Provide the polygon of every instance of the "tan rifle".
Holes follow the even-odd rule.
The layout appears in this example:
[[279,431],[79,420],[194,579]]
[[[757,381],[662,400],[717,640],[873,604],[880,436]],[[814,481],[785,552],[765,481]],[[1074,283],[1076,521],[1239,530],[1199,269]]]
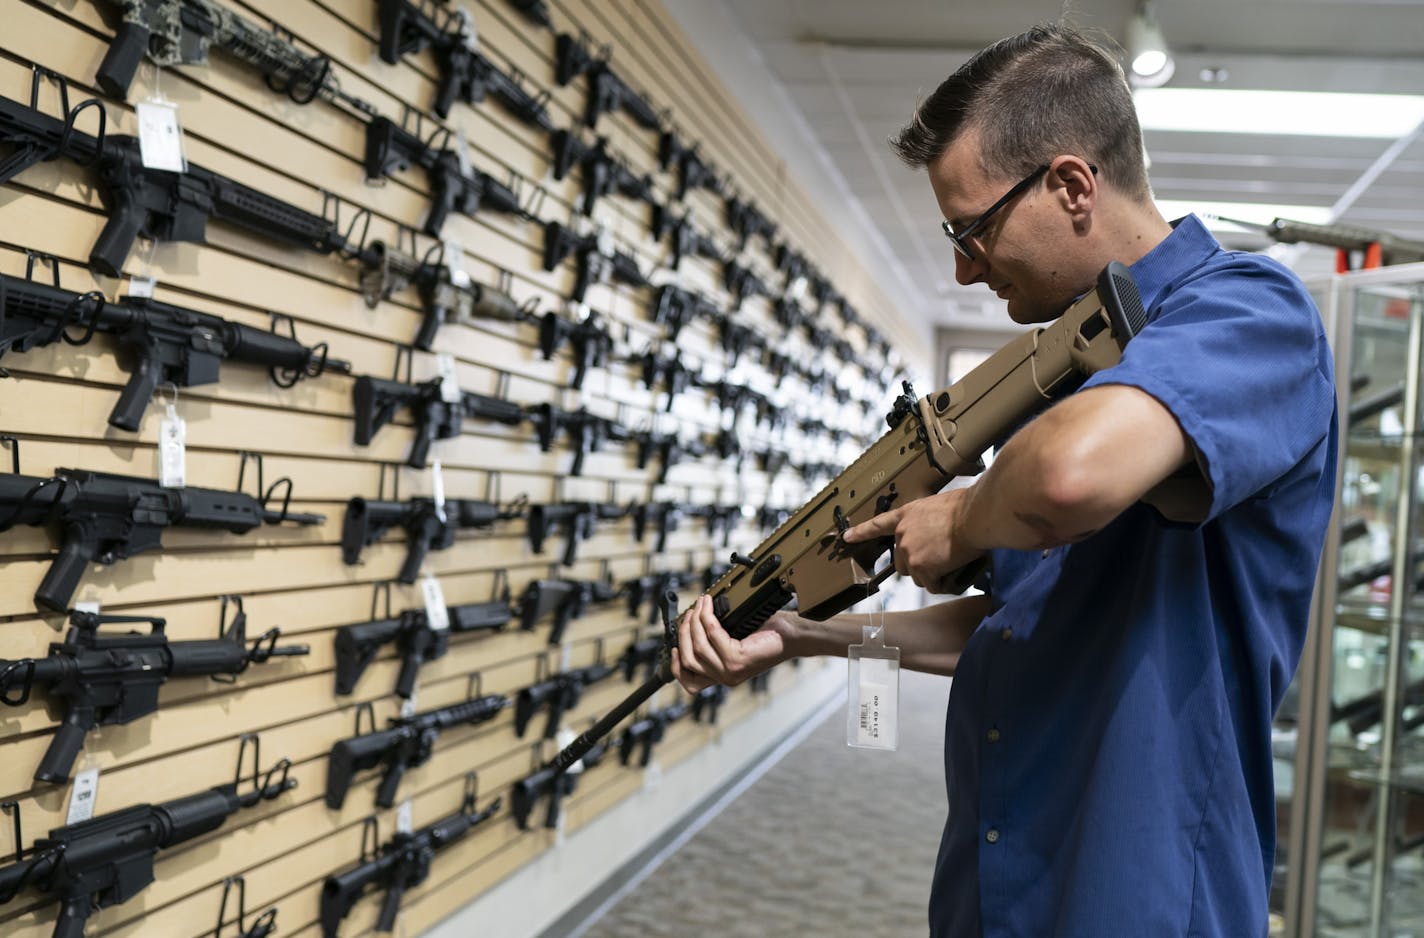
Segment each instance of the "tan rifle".
[[[851,545],[842,540],[843,531],[876,515],[940,491],[954,478],[983,471],[982,455],[1055,400],[1075,391],[1088,376],[1118,364],[1124,346],[1145,324],[1146,314],[1129,269],[1114,261],[1099,276],[1096,289],[1079,298],[1057,321],[1019,336],[949,388],[917,399],[909,385],[888,416],[889,431],[811,500],[787,520],[748,557],[733,553],[731,568],[709,587],[715,614],[731,636],[744,639],[795,598],[800,616],[823,621],[874,593],[895,568],[890,562],[877,570],[878,559],[893,547],[893,536]],[[661,599],[665,634],[657,670],[641,687],[558,754],[549,765],[563,772],[671,678],[670,655],[676,644],[676,595],[667,591]],[[972,577],[958,570],[941,584],[943,591],[962,592]]]

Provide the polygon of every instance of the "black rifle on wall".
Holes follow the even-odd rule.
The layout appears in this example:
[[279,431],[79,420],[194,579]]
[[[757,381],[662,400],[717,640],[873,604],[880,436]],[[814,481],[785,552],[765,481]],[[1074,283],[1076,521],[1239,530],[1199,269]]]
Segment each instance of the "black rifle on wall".
[[543,269],[553,271],[571,254],[575,255],[577,263],[576,282],[569,298],[577,302],[583,302],[589,285],[609,280],[639,287],[649,286],[649,282],[633,256],[614,247],[610,238],[604,232],[593,232],[583,236],[560,222],[546,222],[544,228]]
[[770,251],[777,232],[777,226],[752,201],[729,196],[725,201],[725,218],[727,225],[736,236],[736,248],[738,252],[744,250],[750,237],[761,236]]
[[[530,814],[541,798],[547,797],[549,801],[544,823],[545,828],[557,828],[563,799],[575,791],[581,770],[556,768],[551,766],[537,770],[514,783],[511,792],[511,812],[520,830],[528,830]],[[603,744],[596,744],[586,750],[579,761],[584,769],[594,767],[602,761],[607,751]]]
[[598,200],[607,195],[616,193],[632,200],[645,202],[652,208],[653,218],[650,222],[656,236],[657,218],[663,207],[656,201],[651,176],[638,176],[621,160],[608,151],[606,138],[601,137],[591,146],[584,144],[575,131],[559,129],[553,132],[551,137],[552,171],[555,180],[562,180],[576,165],[580,168],[584,189],[579,211],[582,215],[591,217]]
[[565,549],[560,561],[563,566],[573,566],[577,561],[577,549],[579,544],[593,535],[598,521],[616,520],[627,516],[628,507],[612,503],[599,503],[588,501],[570,501],[557,503],[530,505],[528,513],[528,538],[531,550],[537,554],[542,554],[545,541],[555,527],[561,528],[566,538]]
[[212,46],[260,71],[271,90],[287,95],[294,103],[305,104],[317,98],[347,104],[363,114],[374,115],[372,105],[341,90],[329,57],[303,53],[276,24],[268,31],[212,0],[109,0],[121,11],[122,20],[96,75],[96,82],[106,95],[124,99],[141,60],[145,56],[157,66],[191,65],[206,66]]
[[56,898],[60,905],[53,938],[82,938],[87,920],[93,911],[127,902],[154,881],[154,856],[158,851],[201,836],[221,827],[230,815],[296,787],[296,780],[288,778],[289,760],[282,759],[259,780],[255,767],[250,791],[239,791],[241,779],[200,793],[157,804],[140,804],[49,831],[48,836],[37,840],[26,855],[0,870],[0,903],[10,902],[23,889],[30,886]]
[[579,320],[569,320],[550,311],[540,318],[539,333],[539,343],[541,354],[546,361],[551,359],[565,343],[570,346],[575,366],[568,385],[574,389],[581,389],[589,368],[604,367],[613,345],[613,338],[596,313],[590,313],[586,318]]
[[[17,524],[37,526],[53,523],[62,530],[59,550],[35,594],[35,603],[41,608],[64,613],[87,567],[92,563],[110,564],[161,546],[162,531],[171,527],[190,527],[243,533],[264,524],[276,524],[287,521],[302,525],[321,524],[325,515],[289,512],[290,479],[282,479],[272,485],[260,500],[244,493],[193,487],[166,487],[153,480],[83,470],[59,468],[52,477],[42,479],[14,474],[0,474],[0,533]],[[266,507],[277,488],[286,483],[288,496],[279,511]]]
[[724,183],[710,165],[704,161],[696,144],[683,145],[673,131],[664,131],[660,137],[658,155],[659,166],[665,170],[677,169],[677,184],[676,195],[679,200],[685,199],[689,192],[698,189],[705,189],[721,195],[724,191]]
[[529,583],[520,599],[518,612],[522,631],[532,631],[539,622],[546,618],[551,618],[548,646],[560,645],[568,623],[581,617],[594,605],[606,605],[619,597],[620,593],[617,587],[605,580],[541,579]]
[[605,441],[625,442],[633,438],[632,433],[614,420],[596,415],[584,408],[569,412],[548,402],[527,408],[526,414],[536,431],[536,436],[541,452],[551,451],[554,440],[562,431],[575,453],[568,475],[581,476],[584,460],[588,453],[600,450]]
[[606,45],[597,56],[591,54],[580,39],[566,33],[560,33],[556,38],[556,79],[559,85],[566,85],[579,75],[587,75],[589,84],[583,123],[593,129],[603,114],[619,110],[625,112],[640,126],[656,131],[661,131],[661,120],[651,104],[613,71],[609,62],[611,51]]
[[517,78],[501,69],[479,50],[471,17],[466,9],[446,7],[435,0],[378,0],[379,52],[382,61],[396,65],[403,56],[430,49],[439,74],[433,110],[442,118],[448,117],[451,106],[457,98],[471,105],[479,104],[488,96],[502,104],[511,114],[527,124],[547,129],[552,127],[547,110],[548,93],[532,95]]
[[427,880],[434,856],[467,835],[469,831],[493,817],[502,804],[498,798],[476,813],[474,792],[468,785],[459,811],[409,833],[398,833],[387,843],[377,849],[378,837],[375,818],[368,818],[363,829],[361,856],[356,866],[345,872],[328,876],[322,886],[319,916],[323,938],[336,938],[340,925],[357,901],[368,892],[384,889],[385,894],[375,927],[377,932],[392,932],[404,893]]
[[403,584],[413,584],[428,552],[448,549],[454,544],[456,532],[462,528],[488,528],[498,521],[518,517],[523,513],[520,506],[502,507],[494,503],[467,499],[447,499],[441,507],[430,497],[416,497],[404,502],[366,499],[358,496],[348,502],[343,524],[342,539],[343,560],[348,565],[358,564],[363,548],[378,539],[393,527],[402,527],[406,533],[407,554],[397,578]]
[[443,729],[461,725],[476,725],[491,720],[511,704],[510,698],[503,695],[488,695],[456,704],[403,717],[392,718],[390,728],[343,739],[334,744],[329,753],[325,802],[330,809],[341,809],[355,773],[381,765],[385,770],[374,800],[377,807],[388,808],[393,806],[399,785],[406,771],[424,765],[432,757],[434,744]]
[[628,766],[635,751],[639,754],[638,764],[642,769],[649,766],[654,748],[663,740],[668,726],[690,714],[693,710],[691,701],[685,700],[660,710],[649,712],[646,716],[630,725],[624,732],[619,741],[619,754],[621,765]]
[[[275,646],[281,629],[271,628],[247,646],[245,617],[240,598],[236,598],[237,612],[230,627],[213,640],[170,641],[166,635],[164,618],[72,612],[64,641],[50,644],[47,657],[0,661],[0,703],[22,707],[36,685],[44,687],[49,698],[64,701],[64,718],[34,774],[36,781],[55,783],[65,782],[88,733],[100,725],[126,725],[159,709],[159,687],[172,677],[210,676],[215,680],[235,678],[251,664],[262,664],[275,657],[303,656],[309,653],[308,645]],[[100,633],[100,625],[148,623],[149,632]]]
[[353,384],[353,403],[355,422],[355,443],[368,446],[378,430],[389,422],[401,408],[407,410],[415,423],[415,435],[406,463],[413,468],[425,468],[430,448],[433,440],[459,437],[465,418],[475,418],[511,426],[520,425],[525,419],[524,407],[516,402],[464,390],[457,401],[445,401],[439,377],[415,385],[360,375]]
[[469,164],[469,159],[456,140],[453,148],[450,131],[437,125],[425,139],[386,118],[377,116],[368,123],[364,159],[365,172],[368,179],[383,179],[417,165],[425,172],[431,191],[431,207],[422,230],[431,237],[438,237],[449,214],[454,211],[472,218],[484,207],[515,216],[525,217],[514,190]]
[[407,700],[413,694],[418,671],[425,662],[438,659],[448,652],[449,635],[500,630],[511,620],[513,614],[507,594],[504,598],[484,602],[447,606],[448,626],[436,629],[432,624],[424,608],[409,609],[394,617],[343,626],[334,631],[335,691],[339,696],[352,693],[357,682],[383,646],[394,643],[402,662],[394,692]]
[[[89,98],[69,110],[67,87],[60,83],[64,119],[52,117],[36,109],[40,72],[36,72],[30,107],[0,97],[0,146],[11,148],[8,156],[0,162],[0,183],[4,183],[34,164],[61,156],[94,169],[94,178],[110,216],[89,254],[89,265],[100,273],[116,277],[139,236],[162,242],[203,242],[210,218],[225,222],[279,244],[327,254],[347,249],[347,242],[334,221],[303,210],[190,162],[183,173],[144,168],[137,136],[107,134],[107,116],[101,101]],[[86,109],[96,110],[99,129],[97,138],[77,129],[75,123]]]
[[520,690],[515,701],[514,725],[516,736],[522,737],[533,717],[541,711],[546,711],[546,721],[542,739],[554,739],[564,713],[578,705],[585,688],[601,681],[617,671],[617,667],[600,663],[562,672]]
[[350,373],[350,363],[328,356],[326,343],[307,347],[292,337],[276,332],[278,319],[274,316],[272,332],[149,298],[126,296],[111,302],[97,291],[80,294],[58,287],[58,269],[55,285],[0,275],[0,358],[9,350],[23,352],[62,340],[69,345],[84,345],[97,333],[112,336],[123,353],[119,360],[132,373],[107,420],[111,426],[136,432],[157,386],[168,384],[185,387],[219,382],[222,361],[227,360],[268,367],[275,384],[289,388],[305,377],[316,377],[326,372]]

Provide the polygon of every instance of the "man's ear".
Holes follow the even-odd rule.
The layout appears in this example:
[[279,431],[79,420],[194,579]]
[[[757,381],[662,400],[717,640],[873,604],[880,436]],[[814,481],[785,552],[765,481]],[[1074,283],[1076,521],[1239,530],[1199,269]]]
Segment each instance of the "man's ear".
[[1098,182],[1091,166],[1082,158],[1071,155],[1061,155],[1051,162],[1048,174],[1049,185],[1062,206],[1077,220],[1086,219],[1093,211],[1098,191]]

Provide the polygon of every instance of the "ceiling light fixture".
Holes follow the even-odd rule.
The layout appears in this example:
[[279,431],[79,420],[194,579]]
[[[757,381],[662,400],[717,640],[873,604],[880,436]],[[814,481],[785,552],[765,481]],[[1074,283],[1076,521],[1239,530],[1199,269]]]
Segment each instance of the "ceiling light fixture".
[[1140,87],[1159,87],[1171,79],[1176,67],[1160,26],[1157,21],[1152,0],[1141,0],[1128,23],[1125,37],[1129,63],[1129,78],[1133,85]]

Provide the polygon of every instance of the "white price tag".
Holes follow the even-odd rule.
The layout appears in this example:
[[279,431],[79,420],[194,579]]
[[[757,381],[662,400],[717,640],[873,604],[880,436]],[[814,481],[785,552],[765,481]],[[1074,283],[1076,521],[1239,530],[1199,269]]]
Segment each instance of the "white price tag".
[[409,834],[413,833],[413,814],[412,803],[410,799],[406,799],[400,803],[397,809],[396,822],[396,827],[397,833],[404,834]]
[[472,167],[467,136],[464,130],[460,129],[457,133],[456,144],[456,153],[460,168],[461,175],[467,177],[472,176]]
[[461,21],[459,29],[459,34],[466,48],[472,52],[478,51],[478,35],[473,15],[466,7],[461,7],[455,12]]
[[444,243],[444,255],[446,263],[452,282],[457,288],[466,289],[470,286],[471,279],[464,267],[464,255],[461,243],[453,239],[447,239]]
[[607,257],[612,257],[615,250],[615,246],[612,234],[607,228],[600,226],[596,234],[596,246],[598,253]]
[[410,696],[402,701],[399,713],[400,718],[408,718],[412,716],[416,713],[416,708],[417,688],[412,686]]
[[182,134],[176,104],[168,101],[150,99],[138,103],[135,107],[138,124],[141,162],[145,168],[182,173],[186,168],[183,150]]
[[898,688],[899,648],[884,645],[883,628],[863,626],[863,644],[848,646],[849,707],[847,717],[847,744],[853,747],[894,751],[898,744]]
[[128,289],[128,296],[134,298],[153,298],[156,284],[156,278],[149,276],[130,278]]
[[185,486],[185,448],[186,422],[177,415],[175,406],[169,403],[166,408],[166,414],[160,424],[159,448],[160,452],[160,482],[161,486],[178,488]]
[[101,610],[101,605],[99,601],[83,601],[75,603],[74,610],[78,612],[88,613],[98,615]]
[[795,279],[789,286],[787,293],[790,298],[797,301],[801,300],[806,294],[809,286],[807,278],[804,275]]
[[449,616],[448,611],[439,582],[432,574],[427,573],[422,580],[421,587],[429,627],[433,630],[445,630],[449,628]]
[[443,524],[448,520],[445,511],[446,500],[443,482],[443,474],[440,460],[435,460],[432,464],[432,494],[437,516]]
[[89,820],[93,817],[98,785],[99,769],[95,767],[77,773],[74,778],[69,800],[66,819],[66,824],[70,825]]
[[[577,738],[577,734],[572,729],[565,727],[561,727],[556,734],[556,744],[559,750],[563,750]],[[582,772],[585,767],[581,758],[566,770],[567,774],[577,774]]]
[[437,357],[437,367],[441,382],[440,387],[441,399],[447,403],[459,403],[462,398],[455,361],[452,355],[445,353],[440,353]]

